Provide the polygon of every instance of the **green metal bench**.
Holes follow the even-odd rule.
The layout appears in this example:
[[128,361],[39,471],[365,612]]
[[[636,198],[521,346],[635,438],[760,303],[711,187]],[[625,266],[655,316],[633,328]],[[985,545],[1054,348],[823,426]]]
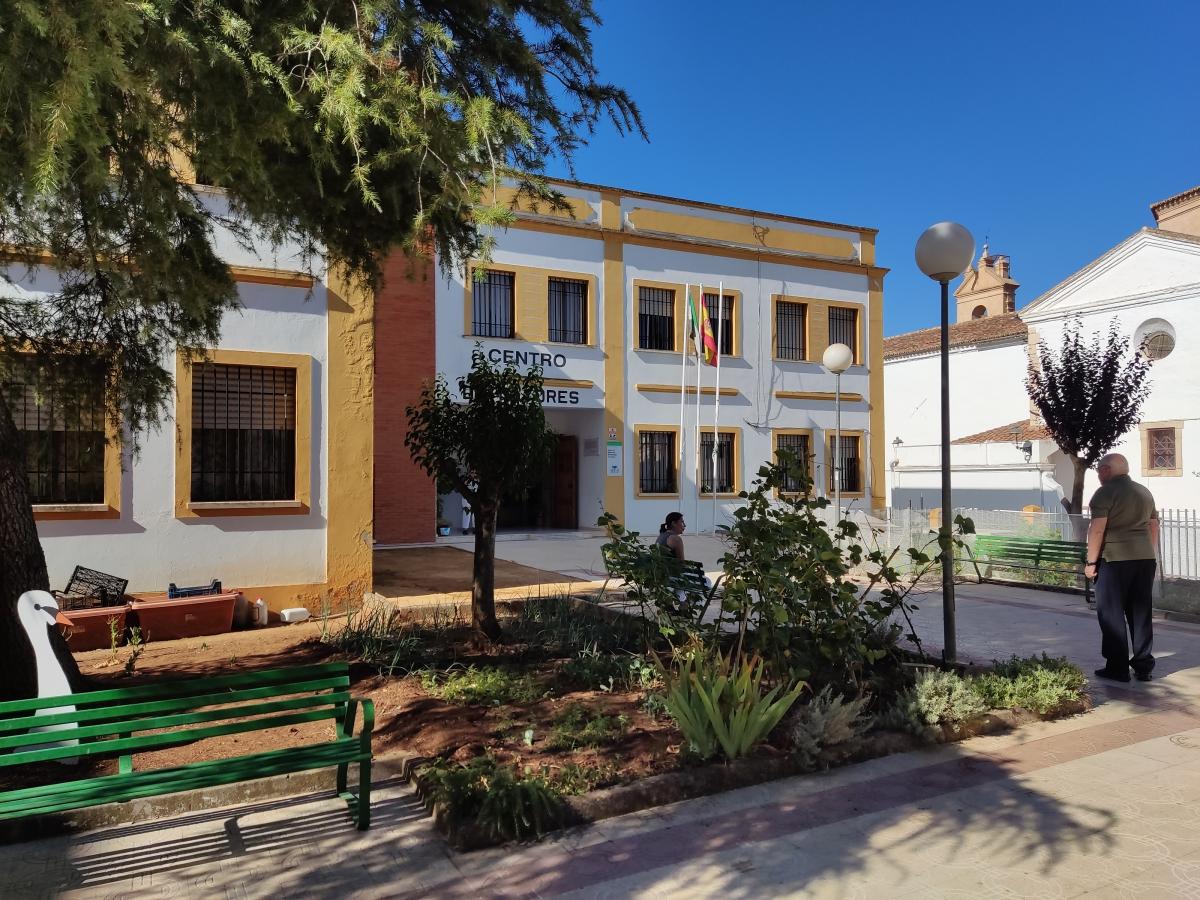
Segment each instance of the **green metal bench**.
[[[1092,600],[1092,584],[1083,574],[1087,559],[1087,543],[1034,538],[990,535],[978,535],[974,541],[973,556],[977,571],[981,560],[985,565],[987,574],[980,573],[980,580],[1003,581],[991,577],[992,571],[997,568],[1012,569],[1075,575],[1082,580],[1085,599],[1089,604]],[[1069,566],[1069,569],[1054,568],[1050,565]]]
[[679,560],[656,547],[646,549],[625,560],[620,557],[622,550],[612,544],[605,544],[600,548],[607,576],[599,596],[601,600],[605,595],[608,585],[613,578],[621,577],[618,572],[652,567],[657,564],[665,567],[668,572],[668,584],[673,591],[682,592],[690,598],[696,597],[707,598],[710,589],[703,566],[699,561]]
[[[351,817],[359,830],[367,830],[370,820],[371,740],[375,710],[371,699],[351,697],[348,664],[334,663],[162,683],[0,703],[0,768],[87,756],[118,756],[118,773],[0,792],[0,819],[14,819],[309,770],[337,766],[336,791],[349,804]],[[327,719],[334,725],[331,741],[186,764],[174,768],[134,771],[132,754],[185,745],[211,737],[252,732]],[[349,766],[358,766],[358,794],[347,790]],[[359,735],[353,735],[358,708],[364,717]],[[60,730],[35,732],[47,726],[68,726]]]

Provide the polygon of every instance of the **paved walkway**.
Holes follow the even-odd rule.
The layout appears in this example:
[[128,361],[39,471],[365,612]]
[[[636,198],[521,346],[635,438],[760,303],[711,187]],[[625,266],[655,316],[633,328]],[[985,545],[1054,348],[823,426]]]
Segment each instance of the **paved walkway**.
[[[372,830],[353,832],[339,801],[296,798],[0,848],[0,897],[445,897],[722,897],[952,898],[1087,897],[1139,898],[1200,897],[1200,628],[1156,621],[1156,650],[1160,660],[1155,682],[1094,687],[1095,711],[1085,716],[787,780],[608,820],[532,846],[458,855],[445,849],[403,783],[380,785]],[[982,661],[1017,650],[1066,654],[1090,671],[1097,663],[1096,621],[1076,596],[985,586],[962,586],[958,604],[960,655]],[[915,624],[931,644],[941,640],[940,597],[925,596]]]

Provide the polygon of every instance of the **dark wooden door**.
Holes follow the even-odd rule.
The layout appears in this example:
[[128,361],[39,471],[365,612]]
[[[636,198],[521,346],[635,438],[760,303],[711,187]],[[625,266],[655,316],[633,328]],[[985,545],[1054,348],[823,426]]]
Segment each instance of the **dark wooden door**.
[[554,488],[553,492],[554,502],[552,517],[552,527],[559,529],[574,529],[578,527],[577,509],[578,487],[578,450],[577,437],[570,435],[560,435],[557,439],[553,465]]

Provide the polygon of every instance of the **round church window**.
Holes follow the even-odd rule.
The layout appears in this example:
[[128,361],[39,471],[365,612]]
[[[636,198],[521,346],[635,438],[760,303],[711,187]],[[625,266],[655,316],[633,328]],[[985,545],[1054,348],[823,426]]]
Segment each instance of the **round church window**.
[[1175,330],[1169,322],[1160,318],[1155,318],[1143,322],[1136,331],[1134,337],[1134,344],[1149,361],[1158,361],[1164,359],[1173,352],[1176,342]]

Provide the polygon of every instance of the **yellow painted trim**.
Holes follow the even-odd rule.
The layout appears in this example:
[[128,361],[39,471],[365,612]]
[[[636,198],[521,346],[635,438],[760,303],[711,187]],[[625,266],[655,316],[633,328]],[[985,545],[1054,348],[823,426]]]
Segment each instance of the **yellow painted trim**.
[[[731,288],[725,288],[721,291],[727,298],[732,297],[734,302],[732,320],[732,337],[733,349],[725,351],[725,356],[737,358],[742,355],[741,325],[742,311],[742,292]],[[707,293],[716,296],[718,292],[718,286],[709,287],[701,286],[701,292],[702,296]]]
[[332,265],[328,276],[327,357],[327,429],[328,487],[326,495],[326,577],[330,602],[339,606],[359,603],[373,583],[374,417],[374,327],[375,295],[369,283],[350,274],[341,264]]
[[[639,384],[635,385],[637,391],[645,393],[667,393],[677,395],[681,392],[679,385],[657,384]],[[719,395],[732,397],[740,395],[736,388],[722,387]],[[715,396],[717,392],[714,387],[701,387],[701,395],[706,396]],[[695,392],[694,387],[689,387],[687,393],[690,398]]]
[[883,349],[884,345],[884,321],[883,276],[872,276],[869,280],[868,309],[868,363],[870,412],[869,417],[869,453],[871,469],[871,505],[873,509],[880,509],[888,505],[888,499],[885,494],[886,486],[885,394]]
[[876,259],[876,249],[875,244],[876,236],[874,232],[864,232],[860,234],[860,248],[859,257],[861,262],[865,265],[874,266]]
[[[810,331],[811,317],[808,299],[788,295],[771,294],[771,357],[773,361],[785,363],[798,363],[811,361],[810,353],[812,344]],[[804,353],[801,359],[784,358],[778,355],[778,320],[777,307],[780,302],[785,302],[799,305],[804,308]]]
[[603,270],[604,280],[604,399],[604,440],[610,432],[618,436],[622,450],[622,477],[604,475],[603,509],[619,521],[624,522],[626,492],[626,462],[631,456],[627,445],[628,431],[625,420],[626,369],[628,356],[626,348],[626,287],[622,243],[619,237],[620,221],[620,199],[614,192],[604,190],[601,194],[601,224],[609,231],[605,234]]
[[[866,459],[864,453],[864,432],[860,430],[841,429],[840,438],[856,437],[859,443],[858,466],[860,483],[864,485],[864,491],[850,492],[842,489],[841,494],[842,499],[852,499],[863,498],[865,494]],[[832,430],[826,429],[824,433],[826,471],[825,484],[828,497],[832,498],[834,494],[832,481],[833,469],[832,462],[834,458],[833,449],[833,439],[835,435]]]
[[[706,493],[701,490],[700,478],[696,478],[696,487],[697,495],[704,499],[737,499],[739,494],[743,489],[742,432],[741,427],[717,427],[718,434],[731,434],[733,438],[733,462],[734,488],[732,492],[712,493]],[[704,434],[712,434],[713,428],[700,427],[701,442]],[[701,459],[701,467],[703,467],[703,459]]]
[[792,253],[800,253],[837,259],[857,259],[857,251],[854,243],[846,238],[817,234],[766,223],[759,224],[698,216],[642,207],[631,210],[628,216],[629,222],[636,231],[673,235]]
[[254,283],[294,287],[312,288],[314,282],[313,277],[307,273],[298,271],[237,265],[230,265],[229,270],[235,281],[242,283]]
[[[639,352],[680,354],[685,343],[684,322],[685,286],[680,283],[674,283],[635,279],[632,284],[629,319],[632,324],[630,338],[631,349]],[[673,324],[672,328],[675,347],[671,350],[660,350],[641,348],[638,344],[640,336],[638,329],[641,288],[669,290],[673,292]]]
[[[1141,447],[1141,467],[1142,475],[1146,477],[1181,477],[1183,473],[1182,463],[1183,455],[1183,440],[1184,420],[1165,420],[1153,422],[1143,422],[1139,424],[1139,432]],[[1153,430],[1173,430],[1175,437],[1176,466],[1172,468],[1151,468],[1151,456],[1149,432]]]
[[[784,400],[836,401],[835,392],[795,391],[780,390],[774,392],[775,398]],[[842,392],[841,396],[842,402],[861,402],[864,398],[860,393]]]
[[[652,425],[635,425],[634,430],[634,441],[632,454],[634,462],[634,487],[635,497],[639,499],[676,499],[680,497],[681,474],[679,462],[679,454],[681,437],[678,425]],[[675,438],[672,460],[675,470],[676,491],[672,493],[645,493],[641,491],[640,466],[640,435],[644,432],[668,432],[674,434]]]
[[[513,324],[514,332],[512,338],[497,338],[472,334],[474,273],[480,265],[473,263],[468,269],[464,293],[464,336],[486,340],[501,340],[510,339],[524,342],[553,344],[565,346],[596,346],[598,278],[588,273],[506,264],[490,264],[485,267],[489,271],[512,273],[514,295]],[[549,341],[548,302],[548,284],[551,277],[582,281],[587,284],[588,300],[587,318],[588,340],[581,344]]]
[[[809,452],[808,464],[809,474],[815,491],[816,485],[816,476],[815,472],[816,460],[815,433],[812,428],[801,429],[795,428],[772,428],[771,433],[771,457],[770,462],[775,463],[777,459],[776,455],[778,448],[778,437],[782,435],[799,435],[808,437]],[[777,489],[775,492],[776,496],[800,496],[800,492],[793,492],[781,491]]]
[[510,228],[535,232],[601,240],[615,236],[623,244],[650,247],[724,258],[754,261],[767,259],[811,269],[840,272],[858,275],[885,274],[889,269],[854,262],[846,262],[764,249],[756,249],[710,244],[697,239],[688,240],[645,234],[617,231],[613,235],[607,225],[602,226],[553,221],[518,219]]
[[593,380],[581,380],[550,378],[544,378],[542,381],[543,386],[548,387],[570,388],[589,389],[595,386]]
[[535,198],[525,195],[518,197],[518,189],[502,185],[497,191],[496,196],[497,203],[519,213],[582,222],[595,222],[596,215],[591,205],[584,198],[568,196],[562,197],[568,209],[555,209],[547,203],[538,203]]
[[191,501],[192,423],[192,366],[194,362],[288,368],[296,369],[296,447],[295,498],[302,506],[284,510],[288,514],[307,514],[311,504],[312,414],[312,361],[309,355],[218,349],[191,352],[184,348],[176,352],[175,479],[175,517],[183,519],[209,515],[249,515],[280,514],[281,510],[256,508],[253,503],[235,503],[222,510],[193,509]]

